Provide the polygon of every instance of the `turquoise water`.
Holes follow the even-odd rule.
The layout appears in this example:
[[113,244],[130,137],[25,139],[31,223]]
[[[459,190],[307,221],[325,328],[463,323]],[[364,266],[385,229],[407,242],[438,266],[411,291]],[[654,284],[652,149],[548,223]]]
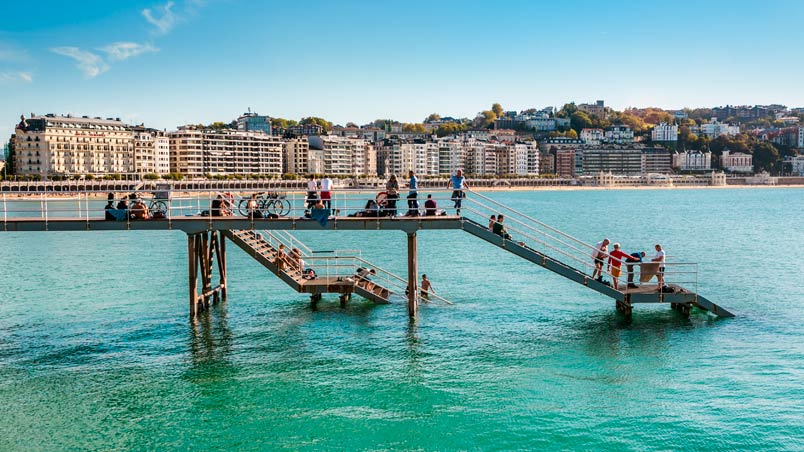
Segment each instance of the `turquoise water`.
[[[187,318],[186,238],[181,232],[0,233],[0,403],[0,450],[521,450],[544,449],[617,450],[804,450],[804,227],[804,189],[725,189],[721,190],[514,192],[489,195],[591,243],[606,235],[630,249],[647,248],[658,240],[679,260],[701,262],[700,292],[739,315],[723,321],[698,312],[686,319],[665,306],[636,306],[630,323],[615,313],[613,302],[462,232],[425,231],[419,234],[420,268],[455,306],[423,305],[417,323],[409,324],[404,305],[375,306],[356,297],[345,310],[330,296],[313,312],[304,296],[294,293],[238,249],[229,247],[229,301],[192,323]],[[362,248],[364,257],[404,275],[406,241],[402,232],[339,233],[298,235],[314,248]]]

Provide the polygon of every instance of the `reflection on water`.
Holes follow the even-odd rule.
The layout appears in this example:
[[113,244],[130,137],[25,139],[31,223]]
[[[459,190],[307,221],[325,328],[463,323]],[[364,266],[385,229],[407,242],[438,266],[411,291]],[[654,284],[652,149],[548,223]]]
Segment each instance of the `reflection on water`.
[[234,369],[230,362],[230,356],[232,352],[233,335],[228,323],[228,315],[225,303],[220,303],[201,313],[189,321],[189,335],[188,339],[192,366],[188,373],[191,380],[194,375],[206,374],[211,370],[228,373]]

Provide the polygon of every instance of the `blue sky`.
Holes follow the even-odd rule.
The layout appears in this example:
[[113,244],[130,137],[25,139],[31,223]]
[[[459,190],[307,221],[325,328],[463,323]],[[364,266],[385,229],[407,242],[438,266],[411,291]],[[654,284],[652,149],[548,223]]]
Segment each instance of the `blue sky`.
[[509,110],[605,99],[612,107],[649,106],[673,108],[730,104],[780,103],[804,107],[804,62],[802,58],[804,2],[800,1],[557,1],[547,2],[519,1],[497,2],[419,1],[391,2],[324,1],[284,2],[225,0],[119,1],[35,1],[4,2],[0,38],[0,133],[7,137],[19,115],[31,112],[120,117],[128,121],[171,130],[180,124],[232,119],[250,107],[259,113],[290,118],[318,115],[337,123],[352,121],[362,124],[377,118],[392,118],[407,122],[421,121],[428,113],[468,117],[498,101]]

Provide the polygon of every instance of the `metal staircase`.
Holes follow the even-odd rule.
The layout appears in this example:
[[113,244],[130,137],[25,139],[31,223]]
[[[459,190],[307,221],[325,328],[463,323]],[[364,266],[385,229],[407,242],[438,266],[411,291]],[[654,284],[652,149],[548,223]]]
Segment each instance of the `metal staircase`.
[[[359,252],[351,250],[321,251],[313,251],[289,233],[284,231],[225,230],[225,236],[297,292],[310,294],[319,298],[322,293],[340,293],[342,303],[348,300],[353,293],[377,304],[387,304],[395,301],[404,301],[407,281],[402,278],[375,265],[359,256]],[[296,249],[304,263],[304,268],[292,265],[284,265],[282,269],[276,262],[281,244],[289,251]],[[305,279],[303,271],[311,268],[316,274],[315,279]],[[450,304],[448,300],[434,294],[430,294],[431,298]],[[371,273],[365,277],[358,276],[358,271],[362,268]]]
[[[627,287],[624,281],[619,290],[590,277],[593,267],[591,254],[595,247],[476,192],[472,192],[471,202],[464,201],[462,223],[463,230],[496,246],[615,300],[619,309],[629,314],[633,303],[669,303],[674,308],[688,314],[691,305],[723,317],[734,317],[732,313],[697,293],[697,264],[669,262],[665,264],[665,285],[671,288],[672,293],[659,291],[658,285],[649,286],[645,284],[636,289]],[[504,224],[512,239],[507,239],[491,231],[485,223],[490,215],[501,213],[506,217]],[[693,285],[696,289],[689,289],[684,285]],[[611,274],[604,270],[606,276],[613,278]]]

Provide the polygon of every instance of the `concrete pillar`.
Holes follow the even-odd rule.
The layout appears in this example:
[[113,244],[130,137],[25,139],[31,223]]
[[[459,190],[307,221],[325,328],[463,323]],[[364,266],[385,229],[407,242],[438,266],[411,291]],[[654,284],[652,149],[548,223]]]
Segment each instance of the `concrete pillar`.
[[407,264],[408,270],[408,312],[410,318],[415,318],[417,315],[418,303],[418,284],[417,249],[417,242],[416,233],[407,233],[407,242],[408,260]]

